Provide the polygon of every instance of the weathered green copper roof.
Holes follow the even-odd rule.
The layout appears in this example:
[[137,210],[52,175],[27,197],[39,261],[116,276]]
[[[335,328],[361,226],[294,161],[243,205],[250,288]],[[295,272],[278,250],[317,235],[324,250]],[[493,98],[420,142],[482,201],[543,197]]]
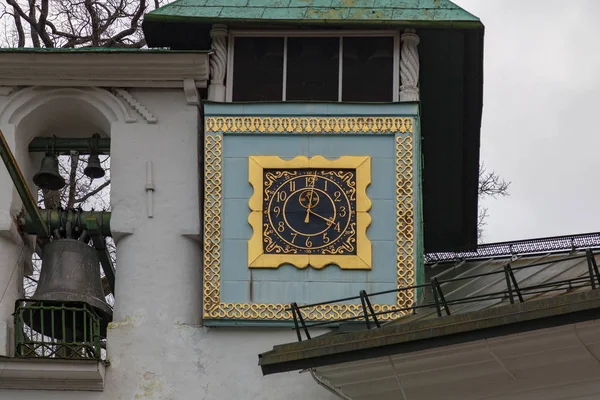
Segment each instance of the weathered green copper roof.
[[209,50],[182,50],[160,49],[155,48],[151,49],[127,48],[93,48],[87,47],[85,48],[0,48],[0,53],[205,53]]
[[448,0],[178,0],[145,15],[145,21],[195,21],[200,22],[263,21],[298,23],[339,23],[392,24],[437,25],[445,23],[480,24],[479,19]]

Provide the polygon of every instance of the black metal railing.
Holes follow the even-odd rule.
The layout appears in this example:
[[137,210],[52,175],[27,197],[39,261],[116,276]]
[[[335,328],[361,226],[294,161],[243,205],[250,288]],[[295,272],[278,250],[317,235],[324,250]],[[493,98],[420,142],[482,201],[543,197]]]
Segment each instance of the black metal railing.
[[100,318],[91,306],[85,303],[67,303],[21,299],[16,302],[14,317],[15,337],[15,356],[21,358],[81,359],[93,359],[100,360],[102,356],[101,343]]
[[[517,300],[524,303],[525,297],[558,291],[570,291],[588,286],[593,290],[600,287],[600,274],[594,252],[590,249],[586,249],[585,254],[567,256],[556,259],[551,262],[546,261],[533,263],[522,266],[513,267],[509,259],[500,269],[494,271],[442,280],[435,277],[428,283],[401,288],[371,293],[366,293],[363,289],[358,296],[348,297],[324,302],[302,305],[293,302],[286,311],[291,311],[295,330],[299,341],[303,340],[301,332],[303,330],[307,339],[311,339],[309,328],[337,325],[342,322],[347,322],[364,320],[367,329],[377,328],[381,327],[380,316],[397,314],[402,316],[416,312],[420,309],[434,309],[438,317],[451,316],[451,306],[461,305],[492,300],[501,301],[507,299],[514,305]],[[569,279],[551,281],[528,286],[520,285],[515,276],[516,272],[554,263],[578,259],[587,261],[587,275]],[[507,289],[482,294],[447,300],[442,289],[443,284],[477,279],[485,276],[499,276],[499,282],[504,281]],[[360,300],[362,312],[360,315],[334,320],[308,323],[302,311],[323,305],[354,301]],[[392,308],[376,312],[373,307],[371,301],[371,297],[395,293],[406,292],[413,290],[430,290],[429,301],[403,308]]]
[[478,245],[476,250],[472,251],[458,252],[443,252],[429,253],[425,254],[425,262],[429,264],[440,262],[448,262],[490,257],[509,257],[515,255],[520,255],[544,252],[556,252],[573,251],[581,249],[596,248],[600,248],[600,233],[589,233],[585,234],[548,237],[542,238],[486,244]]

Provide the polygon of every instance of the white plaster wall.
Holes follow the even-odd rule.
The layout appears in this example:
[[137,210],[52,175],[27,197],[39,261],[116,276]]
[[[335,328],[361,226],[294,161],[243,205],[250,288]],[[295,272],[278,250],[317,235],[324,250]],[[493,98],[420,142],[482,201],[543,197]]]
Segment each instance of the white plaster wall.
[[[111,139],[112,213],[111,228],[117,238],[116,302],[113,322],[109,328],[108,343],[108,357],[111,363],[107,370],[105,389],[103,393],[79,392],[0,391],[0,399],[25,400],[42,398],[46,400],[108,400],[153,399],[157,400],[294,399],[330,400],[336,398],[314,382],[309,373],[289,373],[263,377],[258,364],[258,354],[270,350],[273,345],[294,341],[296,335],[291,329],[234,327],[205,328],[200,326],[202,285],[201,280],[202,247],[197,239],[200,232],[197,147],[199,118],[197,108],[186,103],[183,90],[131,90],[131,94],[158,118],[158,124],[148,124],[140,115],[136,123],[113,122],[110,128]],[[153,163],[154,181],[154,218],[147,217],[146,164],[149,160]],[[4,261],[6,254],[16,254],[0,239],[0,283],[14,261]],[[5,188],[7,184],[0,170],[0,187]]]

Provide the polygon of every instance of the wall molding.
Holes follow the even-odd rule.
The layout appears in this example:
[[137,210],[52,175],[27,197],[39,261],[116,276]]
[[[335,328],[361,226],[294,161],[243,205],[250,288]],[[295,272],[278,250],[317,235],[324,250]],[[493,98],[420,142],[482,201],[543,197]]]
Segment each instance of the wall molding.
[[143,87],[166,88],[182,88],[184,79],[192,79],[197,88],[206,88],[209,77],[209,57],[207,53],[184,52],[153,52],[149,51],[129,52],[90,52],[73,50],[75,51],[20,51],[0,53],[0,86],[50,86],[87,87],[91,86],[102,87]]
[[128,104],[140,115],[150,124],[154,124],[158,122],[158,120],[155,115],[150,112],[142,103],[131,95],[127,90],[120,88],[114,88],[113,91],[115,95],[119,98],[123,100]]

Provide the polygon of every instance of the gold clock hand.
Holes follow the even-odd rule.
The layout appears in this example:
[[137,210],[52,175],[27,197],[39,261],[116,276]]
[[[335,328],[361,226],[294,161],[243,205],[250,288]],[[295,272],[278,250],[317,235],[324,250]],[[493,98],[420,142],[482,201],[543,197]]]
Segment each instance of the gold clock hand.
[[315,187],[317,173],[315,172],[311,186],[311,190],[309,194],[309,200],[307,210],[304,221],[304,223],[309,223],[309,218],[312,205],[312,201],[314,190],[314,185]]
[[310,213],[324,220],[330,224],[332,225],[334,222],[333,218],[327,218],[311,210],[309,210],[309,214]]

